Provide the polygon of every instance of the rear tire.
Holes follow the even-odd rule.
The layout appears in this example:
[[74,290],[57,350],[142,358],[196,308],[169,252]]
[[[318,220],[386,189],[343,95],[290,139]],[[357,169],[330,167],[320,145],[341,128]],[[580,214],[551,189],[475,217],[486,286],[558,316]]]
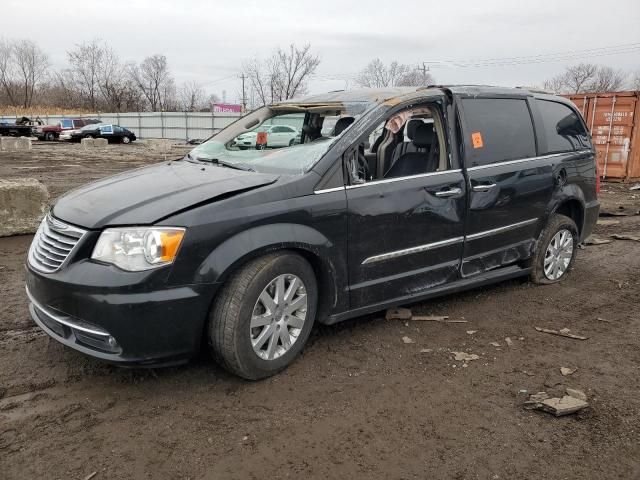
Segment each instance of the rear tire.
[[531,263],[532,269],[531,278],[534,283],[541,284],[550,284],[560,282],[572,268],[578,248],[579,235],[577,227],[574,221],[565,215],[555,214],[551,218],[541,234]]
[[302,256],[290,252],[277,252],[250,261],[231,276],[215,300],[210,313],[207,335],[210,348],[217,363],[230,372],[249,380],[256,380],[274,375],[288,366],[298,355],[306,343],[314,322],[317,303],[317,283],[313,269]]

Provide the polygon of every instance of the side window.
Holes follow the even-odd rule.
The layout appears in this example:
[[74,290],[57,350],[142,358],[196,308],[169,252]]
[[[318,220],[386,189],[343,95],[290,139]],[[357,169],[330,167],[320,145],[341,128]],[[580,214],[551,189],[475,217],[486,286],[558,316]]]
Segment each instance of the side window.
[[591,148],[587,131],[577,114],[570,108],[562,103],[544,100],[537,100],[537,104],[542,117],[547,144],[547,151],[544,153],[556,153]]
[[117,133],[121,133],[123,132],[123,128],[119,126],[114,126],[113,129],[113,131]]
[[527,158],[536,156],[535,136],[531,116],[525,99],[518,99],[464,98],[462,102],[466,127],[464,136],[466,157],[469,167],[485,165],[500,162]]

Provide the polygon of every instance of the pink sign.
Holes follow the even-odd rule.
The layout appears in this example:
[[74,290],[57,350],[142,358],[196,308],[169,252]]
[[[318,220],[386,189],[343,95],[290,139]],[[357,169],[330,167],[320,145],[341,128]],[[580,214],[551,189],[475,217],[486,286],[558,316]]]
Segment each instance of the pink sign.
[[241,105],[237,104],[216,103],[212,105],[213,112],[218,113],[241,113]]

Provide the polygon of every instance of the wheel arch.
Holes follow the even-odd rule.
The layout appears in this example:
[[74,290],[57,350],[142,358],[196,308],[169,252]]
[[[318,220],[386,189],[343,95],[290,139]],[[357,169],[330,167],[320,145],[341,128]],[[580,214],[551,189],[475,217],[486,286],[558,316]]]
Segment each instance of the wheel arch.
[[323,322],[340,301],[338,293],[341,289],[337,279],[346,277],[346,273],[332,256],[332,243],[320,232],[308,226],[299,224],[270,224],[252,228],[239,233],[229,238],[215,248],[200,266],[198,276],[204,281],[224,284],[231,275],[248,262],[256,258],[272,253],[290,251],[303,257],[313,268],[318,284],[318,292],[317,321]]
[[572,219],[576,224],[581,241],[585,239],[582,238],[585,222],[585,199],[581,190],[576,185],[568,185],[561,189],[553,196],[548,213],[545,224],[548,222],[552,215],[557,214],[562,214]]

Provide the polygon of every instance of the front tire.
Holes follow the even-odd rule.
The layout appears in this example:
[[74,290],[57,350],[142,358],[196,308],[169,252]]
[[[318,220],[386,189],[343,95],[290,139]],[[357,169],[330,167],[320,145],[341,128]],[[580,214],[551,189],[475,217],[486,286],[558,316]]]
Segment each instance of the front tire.
[[45,135],[45,141],[55,141],[56,139],[56,135],[52,132],[47,132]]
[[540,284],[550,284],[560,282],[572,268],[578,248],[579,235],[577,227],[574,221],[565,215],[555,214],[541,233],[532,262],[533,270],[531,276],[534,282]]
[[274,375],[288,366],[299,354],[307,340],[314,322],[317,303],[317,283],[313,269],[303,257],[289,252],[279,252],[261,257],[249,262],[232,275],[214,302],[210,315],[208,329],[208,339],[215,361],[229,371],[246,379],[255,380]]
[[128,136],[124,136],[123,138],[122,136],[122,143],[125,144],[129,144],[131,141],[129,137]]

